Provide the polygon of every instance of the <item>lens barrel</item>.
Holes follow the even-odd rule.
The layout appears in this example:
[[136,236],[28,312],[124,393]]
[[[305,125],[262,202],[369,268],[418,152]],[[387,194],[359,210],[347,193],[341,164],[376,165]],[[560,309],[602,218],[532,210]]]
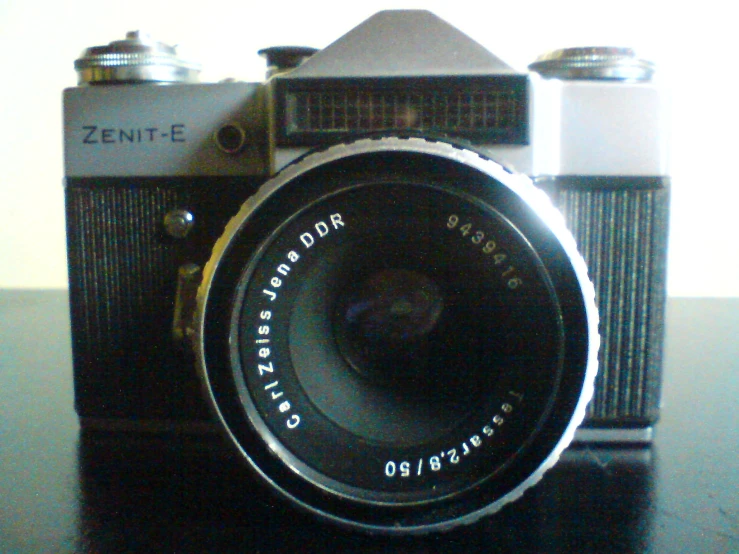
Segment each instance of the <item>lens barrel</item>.
[[512,174],[495,163],[453,145],[421,139],[385,138],[361,140],[315,153],[285,169],[247,200],[215,247],[199,293],[196,349],[200,374],[216,418],[240,454],[272,488],[309,511],[344,525],[373,532],[414,533],[444,530],[494,512],[536,482],[571,440],[593,390],[598,345],[597,315],[584,264],[559,214],[527,178]]

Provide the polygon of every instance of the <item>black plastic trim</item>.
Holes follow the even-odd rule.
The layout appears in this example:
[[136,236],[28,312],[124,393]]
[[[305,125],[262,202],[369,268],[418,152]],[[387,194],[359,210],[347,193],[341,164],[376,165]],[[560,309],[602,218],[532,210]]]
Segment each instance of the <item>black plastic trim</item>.
[[[326,144],[377,131],[385,133],[400,132],[417,132],[460,137],[476,143],[529,145],[529,94],[528,77],[524,75],[499,75],[495,76],[456,76],[345,78],[275,79],[275,104],[276,136],[277,146],[310,146]],[[290,131],[288,99],[290,95],[307,92],[334,93],[342,91],[367,94],[385,94],[395,92],[405,95],[409,93],[451,95],[459,93],[501,93],[510,94],[515,112],[511,124],[504,127],[495,127],[459,130],[453,126],[438,125],[427,127],[411,125],[398,127],[366,128],[359,127],[355,130],[305,131]]]

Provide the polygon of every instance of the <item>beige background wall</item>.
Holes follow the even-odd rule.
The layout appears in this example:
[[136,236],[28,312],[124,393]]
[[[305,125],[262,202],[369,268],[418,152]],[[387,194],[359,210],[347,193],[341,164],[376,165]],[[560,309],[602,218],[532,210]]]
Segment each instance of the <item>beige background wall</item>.
[[672,136],[674,185],[668,293],[679,296],[739,296],[739,158],[735,18],[723,0],[688,3],[625,0],[619,3],[567,0],[518,0],[514,2],[428,1],[339,2],[335,0],[256,2],[227,0],[163,2],[152,0],[129,0],[115,3],[89,0],[36,1],[0,0],[0,56],[2,72],[0,97],[0,287],[59,288],[67,286],[62,177],[61,90],[76,83],[72,63],[84,47],[122,38],[127,30],[144,29],[165,42],[181,44],[181,51],[204,64],[203,80],[234,77],[258,82],[263,77],[264,65],[256,50],[275,44],[326,45],[376,11],[387,8],[427,8],[449,21],[520,70],[541,52],[562,46],[601,44],[629,45],[660,64],[660,78],[672,84],[674,121]]

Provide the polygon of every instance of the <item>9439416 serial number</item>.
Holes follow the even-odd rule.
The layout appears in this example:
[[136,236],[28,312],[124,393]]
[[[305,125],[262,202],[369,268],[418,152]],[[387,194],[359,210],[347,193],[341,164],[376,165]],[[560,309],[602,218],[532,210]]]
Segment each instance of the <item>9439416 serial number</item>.
[[502,404],[497,414],[493,416],[489,423],[483,426],[479,434],[474,434],[460,444],[429,456],[422,457],[415,460],[387,461],[384,466],[384,476],[389,479],[399,478],[404,479],[423,476],[427,473],[437,473],[448,467],[456,466],[483,446],[492,440],[497,431],[515,412],[515,406],[523,401],[523,394],[514,391],[510,391],[511,400]]
[[504,252],[496,240],[492,237],[490,233],[478,227],[471,221],[462,220],[458,214],[452,214],[448,216],[446,224],[447,229],[457,232],[466,240],[471,244],[479,248],[483,255],[490,257],[494,265],[500,269],[500,275],[508,288],[512,290],[517,289],[522,286],[524,282],[516,267],[510,263],[509,254]]

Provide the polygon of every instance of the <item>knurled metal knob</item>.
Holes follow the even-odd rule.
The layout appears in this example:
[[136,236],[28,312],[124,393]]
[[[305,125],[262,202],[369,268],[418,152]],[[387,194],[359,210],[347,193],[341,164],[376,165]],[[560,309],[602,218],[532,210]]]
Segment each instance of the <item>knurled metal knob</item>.
[[154,40],[148,35],[139,31],[134,31],[127,34],[125,40],[115,41],[106,45],[87,48],[75,62],[74,66],[78,74],[78,85],[144,83],[172,83],[195,82],[200,71],[200,66],[186,61],[178,57],[176,48]]
[[639,58],[631,48],[616,47],[576,47],[557,50],[543,54],[534,62],[528,66],[530,70],[549,78],[595,80],[646,81],[650,80],[655,70],[655,66],[652,62]]

